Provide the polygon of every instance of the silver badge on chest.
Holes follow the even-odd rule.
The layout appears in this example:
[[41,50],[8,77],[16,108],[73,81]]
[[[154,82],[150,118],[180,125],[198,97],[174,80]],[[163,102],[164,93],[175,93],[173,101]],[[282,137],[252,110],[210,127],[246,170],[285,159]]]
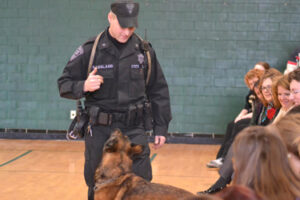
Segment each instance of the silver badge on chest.
[[138,53],[138,60],[139,64],[143,64],[144,62],[144,55],[140,53],[139,55]]

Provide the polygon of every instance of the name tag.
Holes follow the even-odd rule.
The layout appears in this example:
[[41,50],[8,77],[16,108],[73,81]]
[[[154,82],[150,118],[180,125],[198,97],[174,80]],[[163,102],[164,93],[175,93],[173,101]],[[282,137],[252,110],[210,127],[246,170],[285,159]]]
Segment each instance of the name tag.
[[104,65],[99,65],[93,66],[93,70],[94,68],[101,69],[113,69],[114,68],[113,64],[106,64]]
[[132,67],[130,68],[135,69],[139,69],[140,67],[140,65],[134,64],[130,66]]

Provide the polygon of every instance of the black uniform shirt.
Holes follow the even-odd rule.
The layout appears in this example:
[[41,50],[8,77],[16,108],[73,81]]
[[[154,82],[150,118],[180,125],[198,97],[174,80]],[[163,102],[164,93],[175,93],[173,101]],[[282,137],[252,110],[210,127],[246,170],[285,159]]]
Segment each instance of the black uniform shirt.
[[88,41],[77,49],[65,67],[62,75],[58,80],[58,84],[60,95],[65,98],[74,99],[86,98],[85,105],[88,107],[92,105],[96,105],[108,112],[125,112],[128,108],[130,104],[135,104],[144,100],[145,94],[148,96],[152,104],[152,108],[154,124],[154,134],[163,135],[167,134],[168,125],[171,119],[170,100],[168,86],[154,50],[150,47],[151,60],[152,64],[151,73],[149,84],[145,87],[145,72],[146,60],[142,46],[142,42],[134,33],[131,37],[120,51],[116,46],[109,38],[108,28],[102,35],[98,43],[92,69],[97,68],[97,74],[103,76],[104,82],[99,89],[94,92],[83,93],[83,88],[84,82],[87,78],[88,63],[95,38]]

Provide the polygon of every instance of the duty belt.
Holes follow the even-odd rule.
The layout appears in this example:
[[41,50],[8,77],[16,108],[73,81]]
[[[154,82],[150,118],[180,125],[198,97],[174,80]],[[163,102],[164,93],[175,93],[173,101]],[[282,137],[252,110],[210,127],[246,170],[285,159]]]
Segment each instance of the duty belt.
[[99,108],[101,107],[94,106],[90,107],[89,110],[89,118],[90,116],[89,124],[92,125],[98,125],[109,126],[114,122],[120,122],[126,125],[127,126],[137,125],[141,123],[143,119],[144,105],[142,104],[137,104],[135,105],[130,105],[127,111],[128,112],[104,112]]

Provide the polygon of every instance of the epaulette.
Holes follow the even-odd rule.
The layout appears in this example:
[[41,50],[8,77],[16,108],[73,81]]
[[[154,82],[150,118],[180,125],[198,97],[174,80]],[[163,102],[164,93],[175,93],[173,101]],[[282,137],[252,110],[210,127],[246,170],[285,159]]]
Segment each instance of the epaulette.
[[87,45],[92,45],[96,39],[96,37],[94,37],[89,39],[86,41],[86,42],[78,47],[73,54],[70,59],[69,62],[71,62],[78,57],[84,53],[84,47]]
[[86,44],[94,43],[97,37],[98,36],[94,36],[94,37],[88,39],[83,45],[88,45]]

